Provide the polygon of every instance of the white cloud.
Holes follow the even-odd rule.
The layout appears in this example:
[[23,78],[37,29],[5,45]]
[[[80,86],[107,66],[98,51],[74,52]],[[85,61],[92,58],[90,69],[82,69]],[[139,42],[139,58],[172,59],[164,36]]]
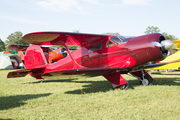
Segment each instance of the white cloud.
[[23,23],[29,23],[27,24],[38,23],[36,21],[28,19],[21,17],[17,17],[5,15],[0,15],[0,18],[13,21]]
[[73,9],[74,8],[80,10],[81,10],[81,7],[78,1],[76,0],[43,0],[35,3],[38,4],[38,5],[47,9],[49,9],[57,11],[62,10],[69,11]]
[[123,0],[123,3],[129,5],[150,5],[150,2],[153,0]]
[[87,2],[97,4],[99,3],[99,0],[82,0],[80,1]]

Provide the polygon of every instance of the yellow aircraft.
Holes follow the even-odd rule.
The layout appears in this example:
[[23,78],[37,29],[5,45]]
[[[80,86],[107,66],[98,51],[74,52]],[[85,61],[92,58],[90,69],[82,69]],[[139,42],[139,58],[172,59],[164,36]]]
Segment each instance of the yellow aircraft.
[[[180,62],[176,62],[179,61],[180,61],[180,51],[177,51],[177,52],[165,58],[164,60],[160,61],[160,63],[169,63],[171,64],[167,64],[160,67],[157,67],[150,69],[147,70],[157,70],[172,69],[180,69]],[[174,40],[173,43],[177,45],[177,48],[176,49],[180,50],[180,40]]]

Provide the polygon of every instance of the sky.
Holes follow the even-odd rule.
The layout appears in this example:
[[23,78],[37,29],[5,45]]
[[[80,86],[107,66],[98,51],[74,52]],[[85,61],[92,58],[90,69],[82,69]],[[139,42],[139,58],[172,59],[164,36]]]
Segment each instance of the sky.
[[180,0],[0,0],[0,39],[5,41],[10,34],[19,31],[23,33],[23,35],[33,32],[44,31],[72,32],[78,30],[82,33],[100,34],[109,32],[113,33],[117,33],[117,31],[120,35],[131,36],[137,36],[144,35],[145,30],[149,26],[154,26],[159,28],[161,33],[165,32],[176,37],[180,39],[180,6]]

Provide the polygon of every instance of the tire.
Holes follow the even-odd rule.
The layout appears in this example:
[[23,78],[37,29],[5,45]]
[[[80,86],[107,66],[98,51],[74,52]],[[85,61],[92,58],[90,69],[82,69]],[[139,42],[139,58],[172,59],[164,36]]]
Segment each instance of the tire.
[[153,81],[151,77],[149,76],[145,76],[142,82],[141,80],[140,83],[142,85],[148,86],[152,85],[152,81]]
[[126,80],[126,84],[125,84],[121,86],[120,87],[121,90],[128,90],[129,86],[129,84]]

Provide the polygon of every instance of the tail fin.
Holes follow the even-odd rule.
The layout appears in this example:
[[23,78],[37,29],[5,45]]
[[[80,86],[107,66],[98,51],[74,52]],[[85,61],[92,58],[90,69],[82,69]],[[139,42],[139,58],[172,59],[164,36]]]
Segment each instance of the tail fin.
[[26,69],[30,69],[34,68],[47,64],[47,61],[43,52],[43,51],[40,46],[36,45],[31,45],[31,46],[27,48],[24,58],[24,64],[26,68]]

